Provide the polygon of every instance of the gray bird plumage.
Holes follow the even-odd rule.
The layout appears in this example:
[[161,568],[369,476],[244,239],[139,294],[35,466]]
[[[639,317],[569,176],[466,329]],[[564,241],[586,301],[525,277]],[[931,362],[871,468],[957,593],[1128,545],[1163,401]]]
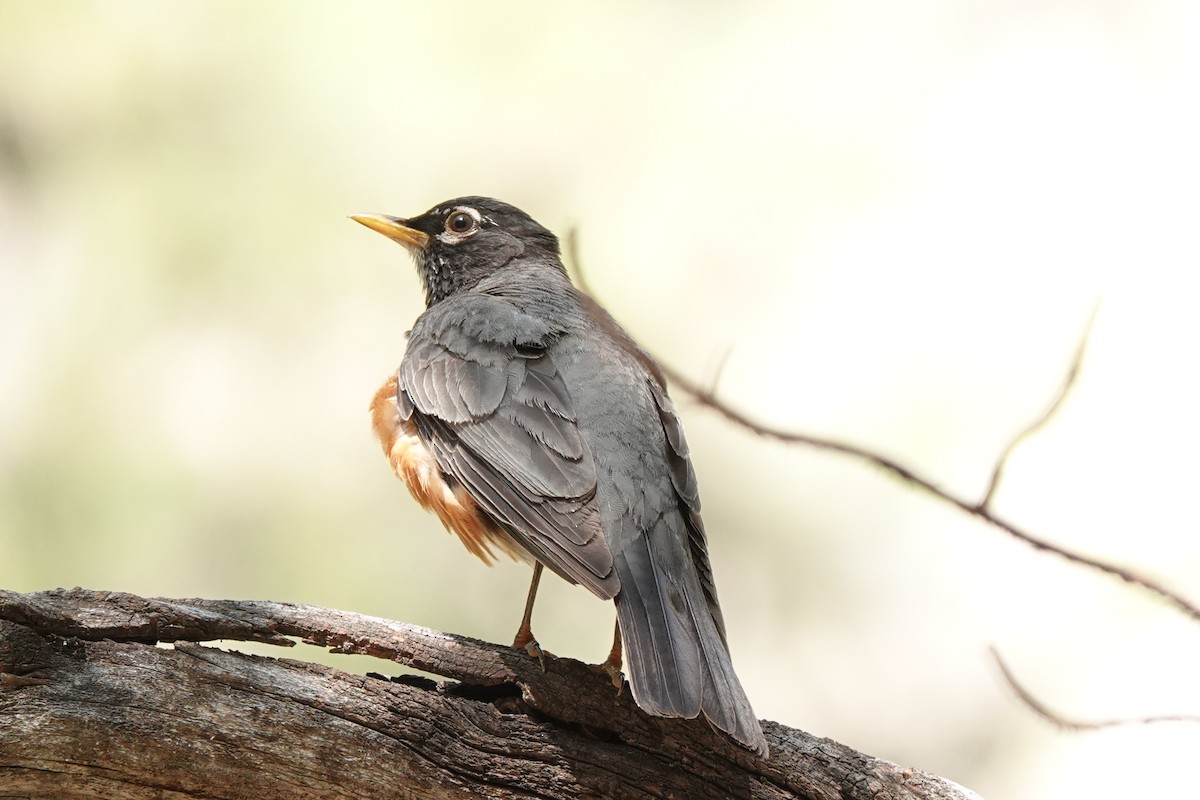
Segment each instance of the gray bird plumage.
[[395,224],[398,236],[363,218],[357,218],[403,243],[415,256],[429,305],[413,326],[399,371],[395,402],[402,420],[412,423],[448,486],[462,486],[480,509],[524,550],[561,576],[615,602],[633,699],[646,711],[657,716],[691,718],[701,715],[746,747],[766,756],[768,744],[732,667],[706,543],[695,474],[681,423],[657,365],[598,304],[572,286],[561,263],[556,237],[518,209],[490,198],[468,197],[448,201],[414,219],[379,218]]

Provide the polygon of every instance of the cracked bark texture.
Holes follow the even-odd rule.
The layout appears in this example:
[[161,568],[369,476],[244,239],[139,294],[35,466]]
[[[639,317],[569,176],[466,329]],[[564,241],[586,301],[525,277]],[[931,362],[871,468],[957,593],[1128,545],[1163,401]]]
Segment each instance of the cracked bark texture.
[[[689,798],[800,798],[815,800],[964,800],[978,796],[947,780],[862,754],[835,742],[769,721],[764,726],[772,756],[761,761],[700,721],[649,718],[603,676],[574,660],[549,658],[545,674],[534,660],[508,647],[387,620],[316,607],[272,602],[153,599],[120,593],[75,589],[22,594],[0,590],[0,798],[111,798],[115,800],[206,798]],[[254,641],[286,646],[301,642],[391,660],[449,679],[364,677],[304,661],[242,654],[199,644],[215,640]]]

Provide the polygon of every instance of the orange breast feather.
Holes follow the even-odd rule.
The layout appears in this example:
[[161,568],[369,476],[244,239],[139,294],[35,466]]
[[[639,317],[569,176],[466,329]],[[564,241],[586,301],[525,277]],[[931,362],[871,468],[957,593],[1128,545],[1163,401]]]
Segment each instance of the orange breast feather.
[[456,534],[467,549],[490,566],[496,560],[496,550],[518,560],[528,560],[528,554],[505,532],[481,511],[461,484],[448,482],[433,457],[419,437],[414,422],[400,418],[397,402],[397,379],[394,374],[377,392],[371,404],[372,425],[395,474],[403,480],[412,495],[422,507],[436,514],[447,529]]

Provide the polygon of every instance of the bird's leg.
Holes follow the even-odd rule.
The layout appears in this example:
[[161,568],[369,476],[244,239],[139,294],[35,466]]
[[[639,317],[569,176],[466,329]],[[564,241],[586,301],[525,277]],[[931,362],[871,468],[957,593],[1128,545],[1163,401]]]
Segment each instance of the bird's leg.
[[622,671],[623,659],[623,651],[619,620],[615,623],[613,644],[608,657],[600,664],[593,668],[608,675],[620,694],[624,684]]
[[545,656],[534,636],[531,629],[531,616],[543,567],[541,562],[535,561],[525,609],[521,624],[514,639],[513,647],[517,649],[523,649],[531,656],[537,658],[543,672],[546,671]]

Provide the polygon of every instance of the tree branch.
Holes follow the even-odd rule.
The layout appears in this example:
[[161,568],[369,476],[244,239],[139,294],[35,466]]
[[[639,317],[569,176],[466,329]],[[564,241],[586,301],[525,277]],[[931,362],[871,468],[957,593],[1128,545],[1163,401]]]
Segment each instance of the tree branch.
[[1091,721],[1069,719],[1052,710],[1045,704],[1039,700],[1016,678],[996,648],[992,647],[990,652],[1004,680],[1021,703],[1042,719],[1063,730],[1079,732],[1131,725],[1175,722],[1200,723],[1200,716],[1186,715],[1165,715]]
[[[543,674],[536,661],[511,648],[387,620],[303,605],[253,601],[175,600],[75,589],[26,594],[0,591],[0,795],[25,797],[190,798],[468,798],[845,798],[849,800],[966,800],[978,796],[938,777],[863,755],[837,743],[771,722],[764,723],[772,757],[761,760],[698,720],[650,718],[592,668],[572,660],[551,658]],[[343,653],[369,654],[452,679],[363,677],[316,664],[229,652],[197,644],[221,638],[293,646],[291,637]]]
[[1051,543],[1000,517],[988,507],[954,495],[894,460],[857,446],[804,434],[781,431],[757,422],[719,400],[711,393],[665,365],[664,370],[674,387],[688,395],[699,404],[714,411],[736,425],[759,436],[789,443],[799,443],[815,448],[850,456],[878,467],[913,486],[997,528],[1037,550],[1051,553],[1071,562],[1097,570],[1157,595],[1194,620],[1200,621],[1200,608],[1182,595],[1156,581],[1145,577],[1125,567],[1071,551],[1064,547]]

